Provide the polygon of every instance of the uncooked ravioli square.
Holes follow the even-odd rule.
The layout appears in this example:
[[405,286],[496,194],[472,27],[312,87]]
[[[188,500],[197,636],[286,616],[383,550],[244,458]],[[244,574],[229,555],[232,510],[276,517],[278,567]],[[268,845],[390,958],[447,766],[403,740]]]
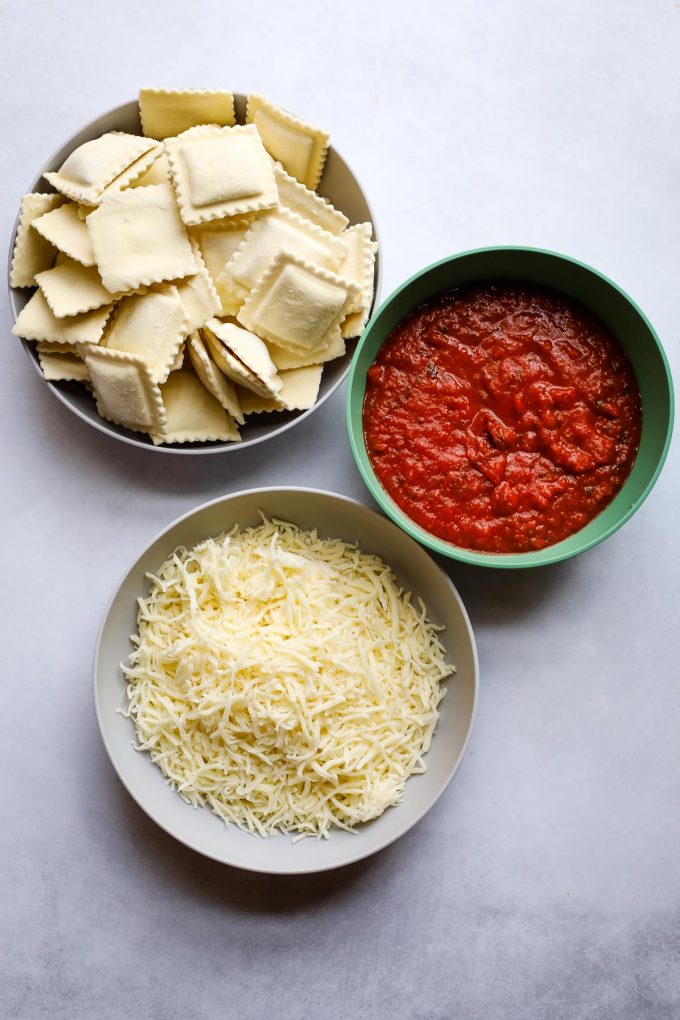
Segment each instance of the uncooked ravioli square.
[[188,90],[153,88],[142,88],[139,92],[140,117],[145,135],[157,139],[163,139],[180,134],[193,126],[201,124],[218,125],[233,125],[235,121],[234,101],[233,92],[221,90]]
[[35,285],[35,274],[48,269],[54,264],[56,250],[51,242],[31,228],[33,222],[45,214],[61,205],[64,200],[61,195],[30,193],[22,197],[15,243],[10,272],[10,286],[15,287],[31,287]]
[[165,382],[172,368],[173,360],[187,332],[188,318],[186,310],[175,286],[167,286],[163,290],[151,291],[141,295],[132,295],[122,300],[115,319],[106,339],[106,349],[126,352],[142,358],[146,363],[154,382]]
[[117,351],[82,343],[79,347],[79,353],[86,365],[93,388],[100,416],[135,431],[162,433],[165,429],[167,418],[159,387],[154,381],[145,360],[127,352]]
[[193,372],[182,370],[171,374],[161,391],[166,419],[162,433],[151,433],[153,444],[217,441],[239,441],[241,437],[234,421],[217,399],[204,386],[200,380]]
[[259,193],[257,178],[262,162],[249,137],[233,137],[199,139],[182,152],[193,202],[198,207],[250,197]]
[[322,175],[328,150],[329,138],[327,133],[303,121],[258,95],[250,94],[247,101],[246,122],[255,124],[262,138],[265,147],[272,157],[283,165],[285,171],[310,189],[316,190]]
[[179,213],[172,188],[168,185],[155,185],[149,187],[130,189],[107,196],[96,210],[89,215],[86,221],[100,274],[104,284],[111,292],[132,290],[140,286],[180,278],[196,273],[197,268],[191,245]]
[[94,254],[92,250],[86,223],[78,214],[78,207],[76,203],[69,202],[47,212],[33,221],[33,229],[60,251],[81,264],[88,267],[95,264]]
[[205,126],[193,128],[175,138],[167,139],[165,145],[183,221],[191,225],[271,208],[277,204],[278,196],[272,165],[256,128],[252,126],[224,127]]
[[103,286],[96,266],[87,267],[67,257],[61,264],[36,275],[36,281],[56,317],[71,317],[110,304],[120,296],[112,294]]
[[96,344],[100,341],[107,321],[111,313],[111,306],[104,306],[88,312],[66,318],[59,318],[54,315],[41,290],[37,289],[21,311],[12,330],[12,334],[28,340],[43,341],[54,343],[85,343]]
[[84,142],[69,155],[58,171],[45,172],[44,176],[54,188],[73,200],[91,205],[98,205],[110,186],[123,187],[146,170],[160,154],[161,148],[150,139],[117,131],[110,131],[97,138]]
[[358,290],[353,283],[284,252],[274,259],[256,287],[250,294],[238,312],[237,319],[249,330],[278,347],[300,353],[308,352],[336,341],[341,322],[357,296]]

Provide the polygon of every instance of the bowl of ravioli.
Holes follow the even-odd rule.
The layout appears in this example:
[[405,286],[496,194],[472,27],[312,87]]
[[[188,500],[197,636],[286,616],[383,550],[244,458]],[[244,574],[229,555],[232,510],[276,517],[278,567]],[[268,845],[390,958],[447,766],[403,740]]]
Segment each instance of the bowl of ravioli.
[[21,203],[10,246],[9,286],[15,333],[53,394],[76,415],[107,435],[147,449],[184,454],[227,452],[267,440],[304,419],[336,390],[347,374],[354,344],[372,314],[381,282],[376,227],[366,196],[350,167],[330,144],[328,134],[257,95],[246,96],[225,91],[141,89],[138,101],[124,104],[95,119],[67,141],[42,168]]

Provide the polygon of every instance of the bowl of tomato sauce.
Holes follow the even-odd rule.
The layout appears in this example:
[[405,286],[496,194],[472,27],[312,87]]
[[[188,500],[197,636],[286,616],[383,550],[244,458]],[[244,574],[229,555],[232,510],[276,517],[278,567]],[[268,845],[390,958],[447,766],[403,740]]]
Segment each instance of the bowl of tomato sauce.
[[625,292],[601,273],[567,256],[534,248],[500,247],[470,251],[436,262],[409,279],[387,299],[367,328],[355,352],[348,377],[347,420],[351,448],[362,477],[379,506],[412,537],[444,556],[479,565],[512,569],[553,563],[592,548],[622,526],[643,503],[662,469],[671,438],[674,408],[672,380],[663,347],[648,319]]

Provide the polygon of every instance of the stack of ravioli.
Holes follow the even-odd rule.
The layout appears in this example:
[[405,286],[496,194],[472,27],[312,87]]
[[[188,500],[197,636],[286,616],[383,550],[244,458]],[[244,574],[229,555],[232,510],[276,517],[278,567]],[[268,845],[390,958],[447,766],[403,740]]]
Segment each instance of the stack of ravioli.
[[132,430],[149,434],[154,444],[239,440],[246,414],[309,409],[316,402],[324,363],[345,354],[345,341],[361,334],[371,310],[376,247],[370,222],[350,226],[347,217],[317,193],[328,149],[328,135],[256,95],[248,96],[245,124],[236,124],[233,93],[221,91],[143,89],[138,96],[143,136],[112,131],[75,149],[58,171],[44,174],[56,193],[23,196],[10,277],[12,287],[36,287],[13,327],[13,334],[34,342],[46,380],[79,381],[92,390],[100,416]]

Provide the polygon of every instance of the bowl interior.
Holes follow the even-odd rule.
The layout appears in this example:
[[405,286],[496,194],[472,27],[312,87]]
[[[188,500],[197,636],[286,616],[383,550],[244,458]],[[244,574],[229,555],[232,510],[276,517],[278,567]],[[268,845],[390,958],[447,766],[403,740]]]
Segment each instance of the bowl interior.
[[[424,550],[387,519],[355,501],[329,493],[294,488],[253,490],[214,500],[178,520],[154,540],[127,573],[108,608],[98,640],[94,664],[94,694],[98,721],[107,750],[121,781],[145,812],[168,832],[192,848],[219,861],[252,870],[276,873],[297,873],[323,870],[343,865],[377,851],[407,831],[441,794],[460,762],[472,725],[477,689],[477,656],[469,620],[454,586]],[[337,537],[358,542],[363,550],[376,553],[391,565],[403,587],[423,597],[434,623],[446,626],[441,639],[458,672],[447,681],[447,694],[440,707],[440,718],[427,760],[427,772],[409,778],[402,803],[352,834],[337,829],[326,840],[306,839],[294,844],[290,837],[276,836],[263,839],[226,826],[206,808],[194,810],[165,784],[161,773],[146,754],[133,750],[134,726],[116,710],[127,708],[126,686],[119,666],[131,652],[129,636],[136,631],[136,599],[150,590],[144,573],[158,568],[177,545],[192,546],[207,536],[214,536],[238,522],[242,527],[258,523],[260,509],[267,514],[292,521],[306,529],[317,527],[322,537]]]
[[[81,418],[99,430],[131,444],[162,453],[197,454],[233,451],[254,444],[280,433],[308,416],[330,396],[345,378],[350,364],[354,341],[349,341],[346,355],[324,365],[318,399],[313,408],[303,412],[278,412],[268,415],[251,415],[241,430],[242,441],[238,443],[217,442],[198,444],[154,446],[149,438],[104,420],[97,414],[94,400],[83,386],[76,383],[46,383],[58,399]],[[377,236],[375,220],[366,198],[355,175],[336,150],[330,146],[319,192],[345,213],[352,224],[369,221],[373,223],[375,240]],[[128,102],[95,119],[67,141],[43,166],[28,191],[55,191],[42,177],[44,172],[58,169],[70,153],[81,144],[111,130],[142,134],[137,102]],[[30,289],[9,287],[10,305],[15,319],[32,294]],[[376,306],[380,288],[380,250],[377,251],[375,266],[375,290],[372,308]],[[243,122],[245,118],[246,96],[235,95],[237,122]],[[36,369],[42,376],[34,346],[24,341],[24,346]],[[17,223],[15,223],[10,246],[10,263],[14,245]]]
[[[446,556],[479,565],[506,568],[537,566],[567,558],[596,545],[624,523],[641,504],[658,476],[666,456],[673,424],[673,389],[667,359],[650,323],[626,294],[611,281],[582,263],[554,253],[527,248],[496,248],[463,253],[430,266],[406,282],[385,301],[358,344],[350,371],[347,396],[347,420],[352,450],[360,472],[376,501],[399,525],[424,544]],[[643,421],[641,444],[631,474],[613,501],[589,524],[565,540],[539,551],[515,554],[493,554],[462,549],[427,533],[406,516],[382,488],[371,467],[363,436],[362,411],[367,371],[391,330],[414,308],[448,289],[468,282],[493,279],[515,280],[535,283],[561,292],[584,305],[609,327],[626,351],[636,375],[641,394]]]

